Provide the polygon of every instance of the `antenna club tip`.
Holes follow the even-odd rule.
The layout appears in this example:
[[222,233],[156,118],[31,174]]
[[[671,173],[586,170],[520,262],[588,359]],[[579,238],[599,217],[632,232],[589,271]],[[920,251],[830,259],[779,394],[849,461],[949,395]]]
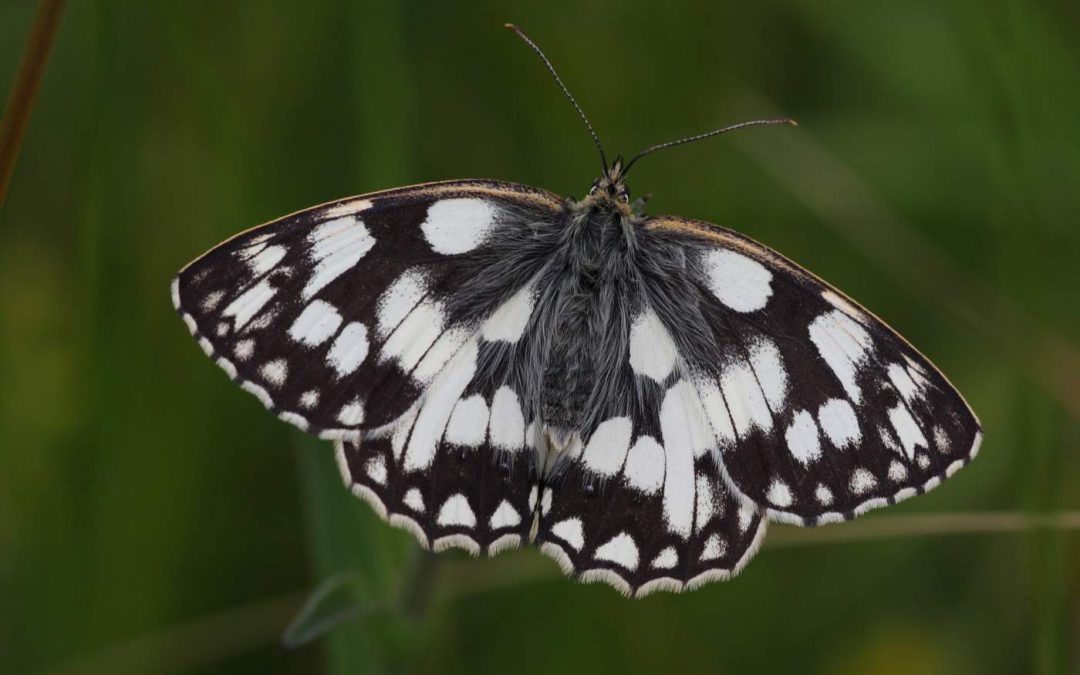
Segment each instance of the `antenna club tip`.
[[785,120],[787,124],[794,127],[798,127],[799,125],[798,121],[793,119],[789,118]]
[[508,23],[504,23],[504,28],[505,28],[516,31],[518,30],[517,26],[513,23],[507,22]]

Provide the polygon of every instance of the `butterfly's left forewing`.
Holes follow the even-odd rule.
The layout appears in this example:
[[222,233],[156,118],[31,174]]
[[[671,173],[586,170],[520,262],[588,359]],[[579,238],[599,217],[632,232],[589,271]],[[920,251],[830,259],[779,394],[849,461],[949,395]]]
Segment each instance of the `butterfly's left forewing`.
[[186,266],[173,281],[173,302],[204,350],[235,380],[286,421],[327,438],[358,438],[359,432],[384,426],[407,412],[480,329],[485,316],[515,290],[515,278],[528,279],[529,269],[517,269],[478,297],[468,285],[491,272],[481,268],[487,260],[500,258],[492,248],[528,236],[527,222],[553,218],[561,203],[551,193],[513,184],[484,181],[452,181],[391,190],[314,207],[242,233]]
[[702,222],[667,217],[650,220],[648,229],[686,250],[688,286],[683,292],[694,300],[680,315],[667,317],[690,337],[681,345],[692,380],[716,438],[725,479],[737,493],[761,506],[775,520],[804,524],[841,521],[933,488],[976,455],[982,435],[978,420],[956,390],[935,367],[888,326],[829,285],[778,254],[737,233]]

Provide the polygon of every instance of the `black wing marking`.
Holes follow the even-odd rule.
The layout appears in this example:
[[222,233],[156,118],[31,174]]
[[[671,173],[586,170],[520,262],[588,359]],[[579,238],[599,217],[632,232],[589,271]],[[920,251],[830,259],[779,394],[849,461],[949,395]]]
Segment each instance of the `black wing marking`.
[[726,478],[735,490],[765,508],[772,519],[800,524],[840,521],[931,489],[974,458],[981,440],[980,424],[961,396],[930,362],[881,321],[829,285],[773,251],[733,232],[706,223],[659,217],[648,224],[649,232],[685,246],[689,276],[684,292],[695,300],[681,315],[664,317],[675,333],[700,335],[679,345],[695,374],[694,383],[718,444]]
[[[551,221],[563,204],[557,196],[533,188],[501,182],[471,180],[428,184],[380,192],[314,207],[239,234],[188,265],[177,275],[172,287],[174,305],[206,353],[238,383],[286,421],[325,438],[359,438],[361,431],[386,425],[406,412],[506,295],[516,290],[510,275],[509,286],[490,288],[478,297],[457,292],[484,276],[483,261],[499,257],[493,242],[510,242],[529,233],[517,231],[533,220]],[[528,275],[528,264],[516,273]]]

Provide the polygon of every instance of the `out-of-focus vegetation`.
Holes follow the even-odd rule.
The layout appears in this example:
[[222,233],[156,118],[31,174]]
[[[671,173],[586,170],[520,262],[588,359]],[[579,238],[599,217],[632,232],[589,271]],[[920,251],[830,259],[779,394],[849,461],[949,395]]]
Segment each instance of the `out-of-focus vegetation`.
[[[0,220],[0,673],[608,672],[1057,673],[1080,669],[1080,538],[1073,529],[1043,528],[913,537],[939,521],[913,519],[905,532],[887,529],[893,518],[952,512],[1055,513],[1080,509],[1080,310],[1080,5],[1064,1],[672,2],[470,3],[250,0],[218,3],[69,1]],[[533,551],[476,562],[452,553],[425,561],[408,535],[389,528],[341,487],[327,443],[309,440],[272,417],[206,360],[170,307],[168,279],[188,259],[243,228],[321,201],[407,183],[457,177],[498,177],[580,196],[596,175],[595,149],[533,54],[501,26],[512,19],[541,42],[615,154],[730,122],[782,113],[799,119],[800,128],[755,129],[644,159],[630,183],[635,194],[654,193],[649,209],[732,225],[810,267],[887,319],[944,369],[980,415],[987,433],[981,456],[940,490],[854,523],[858,541],[831,541],[841,526],[797,534],[781,526],[740,578],[686,595],[626,601],[609,589],[570,584]],[[276,640],[312,589],[344,572],[346,609],[358,602],[364,616],[305,646],[283,650]],[[12,84],[34,11],[31,0],[0,2],[0,93]]]

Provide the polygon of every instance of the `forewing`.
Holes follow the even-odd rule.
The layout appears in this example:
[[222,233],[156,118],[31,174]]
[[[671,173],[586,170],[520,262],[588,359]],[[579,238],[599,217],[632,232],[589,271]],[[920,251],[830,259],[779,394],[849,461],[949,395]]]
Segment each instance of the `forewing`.
[[529,222],[551,220],[562,205],[558,197],[535,188],[488,181],[450,181],[380,192],[311,208],[239,234],[186,266],[173,281],[173,303],[206,353],[238,383],[286,421],[326,438],[359,439],[360,432],[388,425],[413,407],[453,359],[481,329],[483,321],[530,277],[539,261],[528,260],[494,278],[488,268],[507,258],[499,248],[516,249],[518,241],[530,237]]
[[740,493],[767,510],[773,519],[801,524],[839,521],[929,490],[970,461],[978,449],[982,432],[974,414],[946,378],[925,358],[884,323],[832,287],[775,252],[736,233],[709,224],[673,218],[655,218],[646,225],[649,234],[684,248],[686,265],[677,311],[667,310],[662,319],[676,336],[679,350],[710,424],[727,480]]

